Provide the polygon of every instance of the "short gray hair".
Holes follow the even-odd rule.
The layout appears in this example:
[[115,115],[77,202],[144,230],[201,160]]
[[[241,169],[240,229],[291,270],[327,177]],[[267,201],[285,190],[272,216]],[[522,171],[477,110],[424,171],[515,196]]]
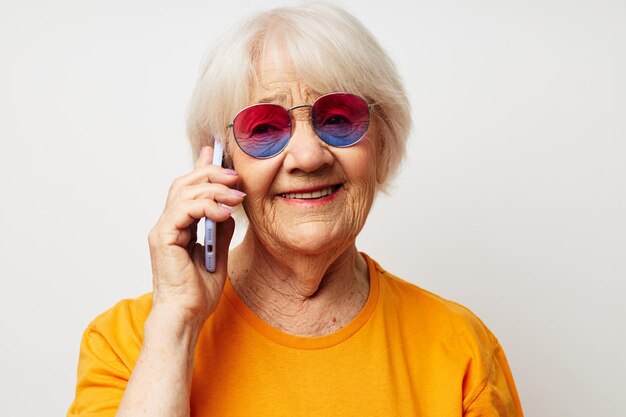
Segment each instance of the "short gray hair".
[[256,87],[260,60],[267,54],[276,53],[278,48],[291,59],[301,79],[308,87],[320,93],[343,91],[358,94],[369,102],[377,104],[372,113],[372,122],[376,129],[375,143],[379,188],[384,190],[397,171],[406,152],[406,143],[411,127],[410,109],[407,97],[394,64],[370,32],[353,16],[339,7],[323,2],[304,5],[282,7],[259,13],[233,27],[214,43],[206,58],[189,107],[187,129],[195,161],[203,145],[212,145],[215,137],[223,138],[227,155],[234,144],[227,127],[238,110],[249,105]]

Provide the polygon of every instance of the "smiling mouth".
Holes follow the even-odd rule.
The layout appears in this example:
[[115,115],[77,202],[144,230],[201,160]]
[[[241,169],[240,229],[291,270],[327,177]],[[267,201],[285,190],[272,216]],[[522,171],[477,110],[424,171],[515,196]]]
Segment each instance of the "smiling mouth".
[[320,199],[330,195],[343,186],[341,184],[337,184],[323,189],[310,192],[303,192],[287,193],[279,194],[279,196],[284,198],[291,199],[311,200]]

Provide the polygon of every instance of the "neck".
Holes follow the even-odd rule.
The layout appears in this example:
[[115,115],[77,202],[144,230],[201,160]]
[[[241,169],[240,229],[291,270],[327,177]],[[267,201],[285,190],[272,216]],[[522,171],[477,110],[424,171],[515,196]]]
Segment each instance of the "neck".
[[305,254],[280,250],[274,252],[261,243],[249,230],[241,244],[230,253],[229,272],[230,280],[235,290],[244,303],[258,316],[272,326],[287,333],[303,336],[320,336],[334,332],[348,324],[360,311],[366,303],[369,292],[369,277],[366,261],[358,252],[353,242],[346,247],[319,254]]

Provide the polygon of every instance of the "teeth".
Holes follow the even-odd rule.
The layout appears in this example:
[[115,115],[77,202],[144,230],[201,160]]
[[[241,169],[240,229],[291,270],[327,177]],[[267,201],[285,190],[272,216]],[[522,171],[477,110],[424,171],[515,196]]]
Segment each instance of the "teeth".
[[330,195],[333,191],[333,187],[327,187],[329,188],[308,193],[290,193],[282,194],[283,198],[308,199],[315,199],[323,197]]

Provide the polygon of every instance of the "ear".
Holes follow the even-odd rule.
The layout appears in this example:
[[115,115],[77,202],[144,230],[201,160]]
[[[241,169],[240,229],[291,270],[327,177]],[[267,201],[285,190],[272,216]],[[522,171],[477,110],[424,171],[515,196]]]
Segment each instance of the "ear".
[[375,138],[374,143],[374,157],[376,173],[376,182],[379,189],[383,187],[387,178],[389,167],[389,159],[387,150],[387,146],[379,128],[377,123],[373,123],[373,137]]

